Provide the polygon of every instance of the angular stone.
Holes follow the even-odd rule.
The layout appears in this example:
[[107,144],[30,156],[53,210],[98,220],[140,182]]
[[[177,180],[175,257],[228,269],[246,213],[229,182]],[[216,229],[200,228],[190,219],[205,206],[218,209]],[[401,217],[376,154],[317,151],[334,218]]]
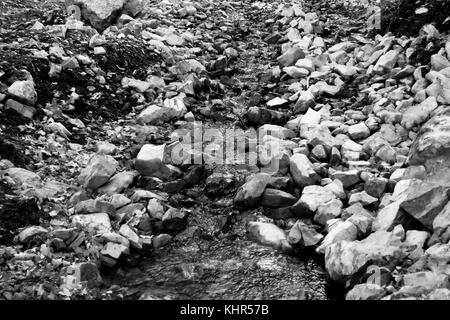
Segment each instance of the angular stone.
[[349,241],[353,241],[357,239],[357,235],[358,231],[355,225],[348,221],[343,221],[338,223],[332,228],[325,237],[321,245],[318,247],[316,251],[321,254],[324,254],[333,243],[339,243],[344,240]]
[[310,247],[315,246],[323,239],[323,235],[319,233],[310,225],[308,225],[298,220],[291,229],[288,236],[288,240],[290,244],[294,246],[298,246],[301,248],[306,248]]
[[314,184],[319,181],[319,176],[314,170],[312,164],[306,156],[302,154],[294,154],[290,159],[290,171],[292,176],[294,180],[299,186],[303,187]]
[[5,106],[5,110],[12,110],[17,113],[28,119],[32,120],[36,112],[36,109],[30,106],[25,105],[16,101],[12,99],[8,99]]
[[83,201],[82,201],[76,204],[74,208],[75,215],[76,214],[101,213],[106,213],[110,215],[114,215],[115,211],[116,211],[113,205],[107,202],[103,201],[99,199],[91,199]]
[[281,190],[274,189],[270,188],[266,188],[262,196],[261,201],[262,205],[268,207],[273,208],[286,207],[294,204],[297,200],[297,198],[290,194]]
[[32,227],[28,227],[19,233],[18,238],[19,242],[23,244],[27,244],[36,237],[41,237],[45,236],[48,232],[48,230],[40,226],[30,226]]
[[303,58],[305,57],[305,53],[300,48],[296,47],[293,47],[287,50],[287,51],[277,58],[278,62],[282,65],[286,67],[287,66],[291,66],[295,64],[298,60]]
[[85,188],[94,190],[105,184],[116,171],[118,167],[118,162],[112,157],[108,155],[99,155],[95,154],[97,155],[92,156],[87,165],[84,169],[82,169],[78,178],[78,182]]
[[238,190],[234,199],[234,207],[238,209],[243,210],[254,208],[257,204],[263,193],[267,185],[271,179],[268,174],[261,173],[255,175],[247,182],[242,186]]
[[22,101],[27,104],[33,106],[36,104],[37,100],[37,94],[36,92],[34,83],[31,81],[28,80],[24,81],[15,81],[8,89],[8,93],[15,98],[16,98],[20,101]]
[[171,171],[163,161],[164,159],[166,144],[160,145],[145,144],[142,147],[135,160],[135,167],[142,175],[158,177],[158,178],[165,179],[169,177],[171,173]]
[[370,135],[370,131],[368,127],[362,122],[361,123],[354,125],[348,127],[348,133],[350,137],[351,138],[355,140],[360,140],[366,138]]
[[321,204],[320,204],[318,208],[314,217],[314,221],[320,224],[325,226],[328,220],[339,218],[341,214],[343,205],[341,201],[337,199],[333,199],[329,201]]
[[424,182],[425,183],[420,184],[418,188],[414,189],[408,191],[407,199],[402,202],[400,207],[420,222],[429,229],[433,229],[433,222],[436,217],[442,210],[449,200],[448,196],[449,188]]
[[292,251],[292,248],[288,241],[287,237],[284,231],[272,223],[256,222],[253,221],[248,223],[248,234],[251,239],[265,246],[268,246],[280,251],[284,252],[288,252]]
[[112,195],[123,191],[128,188],[128,187],[140,173],[136,171],[124,171],[118,173],[111,177],[109,181],[97,190],[100,194],[105,194]]
[[91,214],[86,214],[74,215],[71,220],[72,224],[81,226],[90,232],[96,234],[100,234],[110,232],[112,228],[109,216],[105,213],[93,213]]
[[384,289],[380,286],[376,284],[368,283],[364,283],[362,284],[356,285],[353,289],[348,292],[346,296],[346,300],[378,300],[380,299],[386,294]]

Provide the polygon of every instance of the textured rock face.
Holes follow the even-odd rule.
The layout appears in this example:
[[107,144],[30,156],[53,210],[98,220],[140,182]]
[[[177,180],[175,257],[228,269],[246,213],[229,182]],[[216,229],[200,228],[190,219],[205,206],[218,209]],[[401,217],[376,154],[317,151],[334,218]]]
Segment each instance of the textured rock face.
[[423,125],[420,131],[409,152],[408,163],[411,165],[424,165],[429,172],[438,170],[439,167],[448,167],[448,161],[450,158],[450,112],[447,110],[438,113]]
[[83,185],[84,188],[95,190],[107,182],[112,175],[116,172],[118,165],[117,161],[109,155],[94,155],[89,161],[86,167],[81,172],[78,179],[79,183]]
[[81,10],[83,18],[89,22],[96,29],[102,30],[109,26],[121,13],[125,13],[135,17],[142,9],[143,4],[141,0],[70,0],[65,3],[71,5],[75,4],[79,6],[83,10]]
[[361,241],[342,241],[331,244],[326,248],[325,255],[325,263],[326,269],[332,279],[344,283],[357,273],[363,268],[371,264],[382,266],[387,264],[392,261],[398,260],[402,258],[403,253],[400,247],[401,243],[400,239],[391,232],[382,231],[378,231]]

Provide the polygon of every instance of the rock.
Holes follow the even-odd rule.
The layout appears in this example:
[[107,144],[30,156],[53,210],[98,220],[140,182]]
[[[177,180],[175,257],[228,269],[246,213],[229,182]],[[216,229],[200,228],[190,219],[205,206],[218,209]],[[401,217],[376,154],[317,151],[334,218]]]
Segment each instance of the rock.
[[124,224],[120,227],[119,231],[120,235],[121,235],[127,239],[132,247],[138,249],[142,249],[142,245],[138,235],[135,231],[126,224]]
[[292,248],[287,239],[285,232],[274,224],[261,222],[255,222],[253,221],[248,223],[248,235],[250,239],[259,243],[265,246],[268,246],[280,251],[285,252],[291,252]]
[[163,247],[167,245],[172,241],[173,237],[168,234],[160,234],[156,236],[155,236],[152,241],[154,249],[162,248]]
[[285,99],[277,97],[275,97],[267,102],[266,105],[271,108],[274,108],[281,107],[289,103],[289,101]]
[[86,282],[89,288],[94,287],[101,283],[102,278],[101,277],[100,273],[96,264],[92,262],[84,262],[80,263],[77,263],[69,267],[71,268],[73,273],[77,274],[79,277],[79,281],[82,282]]
[[99,141],[97,144],[97,153],[100,154],[111,155],[116,153],[117,151],[117,147],[113,144],[106,141]]
[[110,242],[120,244],[128,248],[130,245],[130,241],[126,238],[123,236],[113,232],[109,232],[107,233],[103,233],[101,236],[102,241],[103,239],[103,243],[107,243]]
[[321,254],[326,253],[328,247],[335,243],[339,243],[344,240],[349,241],[353,241],[357,239],[358,230],[355,225],[348,221],[341,221],[331,229],[325,237],[321,245],[317,249],[316,251]]
[[408,218],[405,215],[404,211],[400,209],[400,202],[394,202],[381,209],[378,214],[374,222],[372,227],[374,231],[384,230],[387,231],[392,231],[395,225],[402,224]]
[[289,49],[279,57],[277,59],[279,63],[285,67],[294,65],[299,59],[305,58],[305,54],[300,48],[296,47],[293,47]]
[[364,283],[362,284],[356,285],[353,289],[348,292],[346,296],[346,300],[378,300],[380,299],[386,294],[384,289],[380,286],[376,284],[368,283]]
[[403,114],[401,124],[407,129],[411,129],[416,126],[421,124],[428,120],[431,114],[438,106],[437,102],[435,97],[429,97],[418,105],[412,106],[407,109]]
[[369,206],[375,204],[378,200],[378,199],[369,195],[366,191],[361,191],[363,192],[354,193],[350,196],[349,203],[351,205],[359,202],[360,203],[364,206]]
[[443,69],[450,67],[450,63],[448,59],[447,60],[444,56],[437,54],[431,56],[431,61],[430,59],[432,70],[439,71],[440,71]]
[[112,216],[114,215],[116,210],[115,209],[113,205],[107,202],[106,202],[99,199],[92,200],[94,199],[88,199],[90,200],[85,200],[77,203],[74,208],[75,215],[76,214],[101,213],[107,213],[107,214]]
[[352,280],[357,281],[357,279],[352,279],[358,273],[362,272],[369,264],[381,266],[400,261],[404,256],[400,247],[401,243],[400,239],[390,232],[382,231],[377,231],[361,241],[342,241],[336,242],[328,246],[325,253],[325,266],[328,273],[333,280],[350,285]]
[[8,99],[5,106],[5,110],[12,110],[25,118],[32,120],[36,112],[36,109],[30,106],[25,105],[16,101],[12,99]]
[[294,154],[290,159],[290,171],[292,176],[294,180],[299,186],[303,187],[314,184],[319,181],[319,176],[314,170],[312,164],[306,156],[302,154]]
[[404,244],[409,246],[413,246],[420,249],[424,247],[425,243],[429,236],[428,232],[425,231],[409,230],[406,232],[406,236]]
[[293,138],[297,135],[291,130],[277,125],[269,124],[265,124],[258,129],[258,133],[261,140],[266,135],[272,136],[272,137],[284,140],[285,139]]
[[433,229],[433,222],[436,217],[442,210],[449,200],[448,193],[450,189],[439,185],[423,182],[416,188],[408,190],[407,197],[401,204],[400,207],[429,229]]
[[348,133],[351,138],[355,140],[360,140],[368,137],[369,135],[370,137],[370,131],[368,127],[362,122],[361,123],[354,125],[348,127]]
[[30,226],[32,227],[28,227],[19,233],[18,238],[19,242],[23,244],[27,244],[31,241],[37,237],[44,237],[48,233],[47,229],[44,228],[40,226]]
[[34,83],[31,81],[28,80],[24,81],[15,81],[8,89],[8,93],[12,96],[18,100],[23,102],[31,106],[35,105],[37,101],[37,94],[36,92]]
[[450,232],[449,228],[450,224],[450,202],[445,205],[445,206],[437,215],[433,221],[433,226],[432,224],[434,234],[434,238],[435,237],[441,241],[441,242],[446,243],[450,240]]
[[331,182],[332,183],[327,184],[324,188],[327,190],[331,191],[337,198],[342,200],[347,198],[347,196],[344,190],[344,186],[341,180],[336,179]]
[[160,145],[146,144],[143,145],[136,158],[134,163],[136,168],[140,174],[147,176],[152,176],[157,177],[161,179],[167,179],[170,175],[171,171],[163,161],[164,159],[166,144]]
[[446,288],[438,288],[434,290],[428,295],[428,300],[450,300],[450,290]]
[[243,210],[254,208],[257,204],[263,193],[267,185],[271,180],[269,175],[264,173],[260,173],[255,175],[247,182],[242,186],[238,190],[234,199],[234,206],[236,209]]
[[289,120],[289,116],[284,113],[260,107],[250,107],[247,113],[247,117],[250,123],[258,125],[262,125],[266,123],[270,123],[278,125],[283,125]]
[[235,180],[234,176],[233,175],[228,173],[225,174],[217,172],[209,176],[208,177],[205,182],[205,194],[211,196],[216,196],[216,197],[221,195],[228,189],[232,186]]
[[101,194],[105,194],[112,195],[116,193],[119,193],[123,191],[128,188],[128,187],[134,180],[139,174],[137,171],[124,171],[118,173],[111,177],[109,181],[97,190]]
[[434,272],[430,271],[423,271],[421,272],[410,273],[403,276],[403,282],[405,286],[414,287],[421,287],[427,290],[432,290],[438,288],[448,288],[450,284],[449,285],[449,280],[447,275],[443,274],[438,274]]
[[104,213],[93,213],[91,214],[84,214],[76,215],[72,216],[71,222],[75,225],[79,225],[89,231],[95,234],[100,234],[110,232],[112,228],[110,220],[108,214]]
[[163,205],[160,200],[156,199],[150,199],[147,206],[147,210],[150,216],[156,219],[157,219],[161,220],[164,215],[165,211]]
[[32,186],[36,187],[37,186],[41,183],[41,179],[40,176],[35,173],[28,170],[22,168],[18,168],[14,167],[15,168],[10,168],[6,170],[5,171],[6,175],[12,178],[15,183],[19,186]]
[[178,232],[183,230],[186,228],[187,218],[187,214],[183,211],[175,208],[171,208],[166,211],[161,219],[163,224],[164,230],[168,232]]
[[310,72],[307,69],[301,68],[294,66],[290,66],[288,67],[284,67],[282,70],[291,77],[295,79],[299,78],[303,78],[308,76]]
[[310,108],[314,107],[316,103],[314,94],[309,90],[305,91],[303,91],[296,102],[293,109],[294,114],[302,113],[306,111]]
[[379,177],[373,177],[375,178],[370,178],[366,181],[364,185],[364,189],[367,193],[369,195],[376,198],[381,198],[384,193],[385,193],[388,183],[388,179]]
[[358,238],[363,238],[367,236],[372,230],[372,226],[374,218],[369,214],[366,214],[363,212],[359,213],[357,213],[348,218],[347,221],[348,221],[355,225],[357,229],[357,234]]
[[408,157],[408,165],[424,165],[428,172],[435,170],[442,166],[447,167],[446,163],[450,157],[450,136],[447,129],[450,127],[450,113],[446,111],[442,113],[438,113],[423,125],[417,137],[411,147]]
[[268,188],[266,188],[262,196],[261,202],[263,206],[269,207],[272,208],[287,207],[292,205],[298,200],[294,196],[286,192],[280,190]]
[[373,69],[374,69],[375,72],[380,73],[387,73],[391,71],[397,62],[397,61],[399,57],[399,52],[396,50],[390,50],[379,58]]
[[146,108],[138,115],[137,120],[139,123],[155,125],[153,124],[159,124],[169,120],[169,118],[165,108],[160,107],[156,105],[150,105],[150,106]]
[[103,248],[100,252],[103,255],[105,255],[112,258],[116,260],[118,260],[125,256],[128,256],[130,253],[129,248],[123,245],[116,243],[108,242]]
[[341,201],[337,199],[332,199],[332,200],[322,203],[318,206],[316,213],[314,217],[314,221],[324,226],[325,226],[328,220],[339,218],[341,214],[343,205]]
[[306,248],[310,247],[315,246],[322,240],[323,236],[319,233],[311,226],[304,223],[298,220],[291,229],[288,236],[288,240],[291,245],[300,247],[301,248]]
[[311,213],[315,213],[319,206],[322,204],[335,199],[335,195],[330,191],[323,187],[314,185],[312,186],[306,186],[303,190],[302,195],[296,204],[293,205],[300,210],[305,211]]
[[347,171],[336,171],[330,174],[331,179],[337,179],[341,181],[343,185],[343,187],[347,189],[348,188],[354,185],[360,181],[360,177],[358,171],[356,170],[351,170]]
[[97,0],[93,1],[87,0],[72,0],[73,4],[80,6],[82,10],[81,11],[83,18],[89,22],[93,27],[97,29],[102,30],[109,26],[115,18],[119,15],[121,11],[124,7],[127,1],[125,0]]
[[341,149],[341,153],[342,157],[348,160],[358,161],[360,157],[360,155],[363,149],[363,146],[351,140],[346,140],[342,145]]
[[94,190],[105,184],[116,171],[118,167],[118,162],[112,157],[108,155],[99,155],[95,154],[97,155],[92,156],[87,165],[84,169],[82,169],[78,178],[78,182],[85,188]]

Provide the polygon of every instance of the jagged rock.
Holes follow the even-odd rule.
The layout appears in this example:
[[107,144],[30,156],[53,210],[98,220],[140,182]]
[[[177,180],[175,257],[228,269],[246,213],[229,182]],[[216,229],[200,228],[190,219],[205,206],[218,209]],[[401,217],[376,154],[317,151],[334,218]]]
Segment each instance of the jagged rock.
[[321,245],[316,250],[318,253],[323,254],[327,252],[329,247],[334,244],[343,241],[352,241],[357,239],[358,230],[355,225],[348,221],[341,221],[334,226],[332,228],[325,237]]
[[290,171],[292,176],[294,180],[298,185],[303,187],[314,184],[319,180],[319,176],[314,170],[312,164],[306,156],[302,154],[294,154],[290,159]]
[[408,108],[403,114],[402,120],[401,124],[407,129],[411,129],[414,127],[423,123],[428,119],[431,114],[438,106],[437,102],[435,97],[429,97],[420,104]]
[[293,204],[297,201],[296,197],[284,191],[270,188],[266,188],[262,196],[261,201],[262,205],[268,207],[274,208],[285,207],[289,206]]
[[36,237],[41,237],[45,236],[48,232],[48,230],[40,226],[30,226],[32,227],[28,227],[19,233],[18,238],[19,242],[23,244],[27,244],[31,241]]
[[98,189],[97,190],[99,193],[104,194],[112,195],[116,193],[119,193],[126,189],[134,180],[139,174],[137,171],[124,171],[118,173],[111,177],[109,181]]
[[240,210],[244,210],[254,208],[257,204],[263,193],[267,185],[271,179],[269,175],[264,173],[260,173],[255,175],[249,179],[249,181],[239,188],[234,199],[234,207]]
[[433,222],[436,217],[442,210],[449,200],[448,193],[450,189],[442,186],[423,182],[416,188],[408,190],[407,197],[401,204],[400,207],[423,224],[426,228],[433,229]]
[[186,226],[187,220],[187,216],[186,212],[183,211],[175,208],[171,208],[166,211],[161,219],[165,230],[169,232],[178,232],[184,230]]
[[348,292],[346,296],[346,300],[378,300],[382,298],[386,293],[384,289],[380,286],[376,284],[368,283],[363,283],[365,284],[361,284],[357,285]]
[[331,179],[337,179],[341,181],[344,187],[344,188],[348,188],[354,185],[360,181],[360,177],[358,171],[356,170],[351,170],[347,171],[336,171],[330,174]]
[[258,129],[258,132],[259,136],[262,140],[263,137],[267,135],[280,139],[286,139],[295,137],[297,135],[293,131],[284,127],[277,125],[270,124],[266,124],[262,126]]
[[166,146],[165,144],[161,145],[146,144],[143,145],[136,158],[134,163],[136,170],[138,170],[140,174],[147,176],[152,176],[157,177],[161,179],[165,179],[169,177],[171,173],[170,168],[163,162],[164,160]]
[[247,113],[247,117],[250,123],[258,125],[262,125],[266,123],[270,123],[278,125],[283,125],[289,120],[289,116],[285,113],[272,110],[266,108],[258,107],[250,107]]
[[391,71],[397,62],[397,61],[399,57],[399,52],[396,50],[390,50],[385,54],[380,57],[374,67],[374,71],[380,73],[387,73]]
[[366,138],[370,135],[370,131],[368,127],[362,122],[361,123],[354,125],[348,127],[348,133],[351,138],[355,140],[360,140]]
[[17,81],[12,84],[8,89],[8,93],[15,98],[31,106],[35,105],[37,101],[37,94],[35,88],[34,82],[32,81],[27,80],[25,81]]
[[450,239],[450,232],[449,228],[450,224],[450,202],[445,205],[445,206],[437,215],[433,221],[433,227],[434,237],[438,238],[441,242],[447,243]]
[[248,225],[248,232],[249,238],[265,246],[268,246],[280,251],[284,252],[288,252],[292,251],[292,248],[288,241],[287,237],[284,231],[275,225],[270,223],[258,222],[251,221]]
[[366,191],[362,191],[362,192],[352,194],[349,199],[349,204],[351,205],[358,202],[362,204],[364,206],[368,206],[373,204],[377,202],[379,200],[378,199],[369,195]]
[[36,109],[30,106],[25,105],[16,101],[12,99],[8,99],[5,106],[5,110],[12,110],[25,118],[32,120],[36,112]]
[[336,199],[331,200],[323,203],[318,206],[316,213],[314,217],[314,221],[322,225],[326,225],[327,221],[333,219],[339,218],[341,214],[343,206],[342,202],[340,200]]
[[358,238],[362,238],[365,237],[372,232],[372,226],[374,219],[370,214],[365,214],[364,212],[360,212],[360,213],[353,214],[352,216],[347,219],[347,221],[348,221],[355,225],[357,229],[357,234]]
[[370,264],[381,266],[403,259],[403,253],[400,247],[401,243],[400,239],[390,232],[382,231],[377,231],[361,241],[342,241],[336,242],[328,246],[325,253],[325,266],[328,273],[333,280],[349,284],[348,280],[350,280]]
[[385,193],[388,183],[388,179],[379,177],[373,177],[375,178],[370,178],[366,181],[364,185],[364,189],[369,195],[374,197],[377,198],[381,198],[384,193]]
[[105,213],[94,213],[90,214],[84,214],[76,215],[72,216],[71,222],[75,225],[79,225],[91,232],[95,234],[100,234],[110,232],[112,228],[109,216]]
[[323,187],[314,185],[312,186],[305,186],[303,190],[302,195],[296,204],[294,204],[294,207],[311,213],[315,213],[318,207],[322,204],[335,199],[335,195],[330,191]]
[[121,235],[127,239],[132,247],[138,249],[142,249],[142,245],[139,237],[137,233],[131,228],[126,224],[124,224],[120,227],[119,231],[120,235]]
[[78,182],[85,188],[94,190],[105,184],[116,171],[118,167],[118,162],[112,157],[108,155],[93,155],[84,169],[82,169],[78,178]]
[[81,201],[75,205],[74,210],[75,214],[101,213],[106,213],[112,216],[116,212],[115,207],[111,204],[107,202],[103,201],[99,199],[91,199],[87,200]]
[[305,58],[305,53],[300,48],[296,47],[293,47],[289,49],[279,57],[277,59],[280,64],[286,67],[294,65],[299,59]]
[[12,178],[15,183],[19,186],[37,186],[41,183],[41,179],[40,176],[35,173],[25,169],[21,168],[8,168],[10,169],[5,170],[6,175]]
[[308,225],[298,220],[294,225],[289,232],[288,239],[289,243],[294,246],[298,246],[301,248],[306,248],[310,247],[315,246],[322,240],[323,236],[319,233],[310,225]]
[[110,257],[115,260],[119,260],[120,259],[124,256],[128,256],[130,253],[129,248],[121,244],[110,242],[108,242],[103,248],[100,252],[103,255]]
[[97,0],[93,1],[87,0],[72,0],[67,3],[78,5],[81,9],[82,16],[95,28],[102,30],[109,26],[112,22],[120,13],[124,7],[128,0]]
[[113,232],[107,232],[109,233],[104,233],[101,235],[101,239],[102,239],[104,243],[106,243],[110,242],[120,244],[128,248],[130,247],[130,242],[128,239],[121,235]]

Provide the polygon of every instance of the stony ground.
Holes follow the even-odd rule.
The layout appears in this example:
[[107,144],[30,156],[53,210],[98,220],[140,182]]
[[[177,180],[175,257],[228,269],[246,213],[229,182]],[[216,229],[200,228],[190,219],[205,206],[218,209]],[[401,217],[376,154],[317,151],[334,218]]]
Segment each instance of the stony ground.
[[[337,299],[449,299],[448,264],[450,260],[448,201],[449,114],[446,108],[450,102],[450,42],[443,22],[439,20],[440,29],[425,23],[417,34],[378,34],[367,26],[367,5],[349,1],[191,1],[117,1],[122,5],[111,19],[101,19],[91,12],[112,10],[101,6],[102,0],[86,5],[83,1],[20,1],[0,1],[0,298],[7,299]],[[227,136],[227,129],[239,130],[232,138],[244,138],[248,157],[254,150],[259,163],[222,163],[212,160],[211,149],[221,150],[224,138],[199,142],[199,155],[187,146],[181,138],[210,129]],[[65,5],[75,3],[84,9],[79,16],[68,17]],[[267,158],[278,167],[267,174]],[[203,159],[202,164],[191,164],[197,154]],[[253,129],[266,134],[256,140]]]

